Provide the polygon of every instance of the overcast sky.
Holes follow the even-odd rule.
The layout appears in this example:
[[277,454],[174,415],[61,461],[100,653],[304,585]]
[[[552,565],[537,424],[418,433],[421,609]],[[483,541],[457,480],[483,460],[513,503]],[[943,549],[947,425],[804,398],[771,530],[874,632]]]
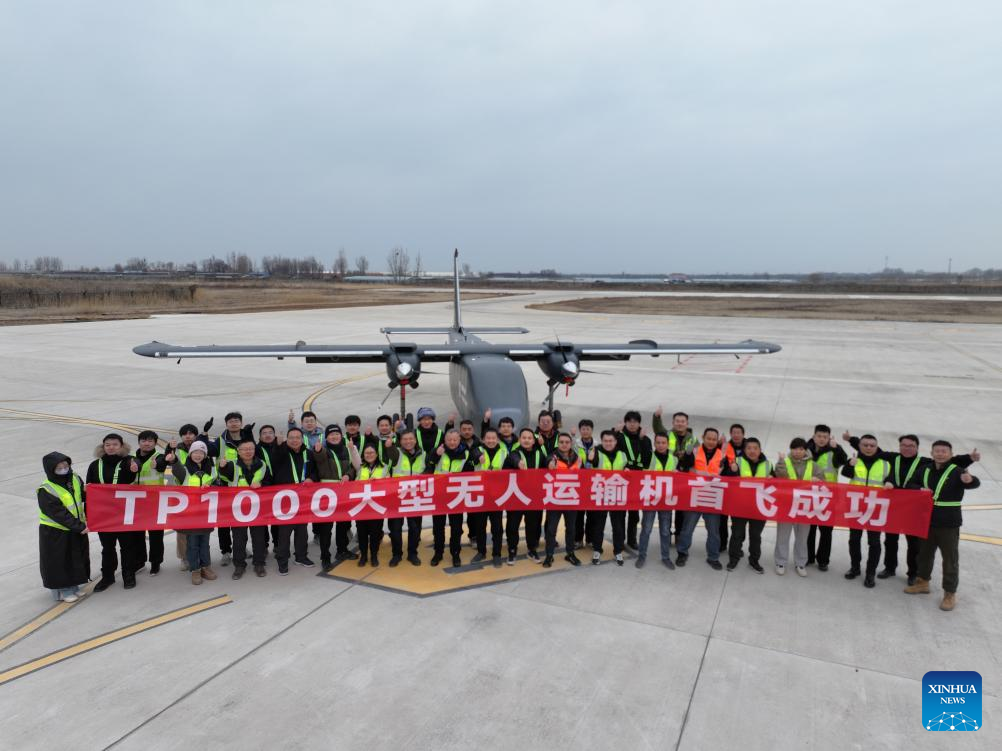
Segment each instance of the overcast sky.
[[181,262],[240,250],[253,256],[317,254],[330,262],[340,246],[381,268],[392,245],[420,251],[430,269],[446,269],[455,246],[475,270],[528,270],[664,272],[879,270],[887,254],[891,266],[932,269],[1002,266],[1002,4],[995,0],[950,3],[870,0],[657,0],[650,2],[317,1],[65,2],[7,0],[0,9],[0,259],[61,255],[68,263],[108,265],[134,255]]

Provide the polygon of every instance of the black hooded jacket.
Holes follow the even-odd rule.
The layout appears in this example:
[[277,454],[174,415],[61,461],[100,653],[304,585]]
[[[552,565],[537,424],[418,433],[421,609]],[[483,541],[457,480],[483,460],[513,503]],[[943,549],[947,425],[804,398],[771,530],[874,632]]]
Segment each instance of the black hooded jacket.
[[[86,526],[85,520],[77,519],[65,506],[60,499],[44,488],[39,488],[37,492],[38,504],[41,511],[52,520],[66,527],[72,532],[81,533]],[[73,488],[72,480],[74,476],[72,465],[69,473],[63,476],[57,475],[54,471],[56,466],[63,461],[71,462],[69,457],[56,451],[43,457],[42,464],[47,480],[72,492]],[[81,481],[81,499],[85,503],[85,489]]]

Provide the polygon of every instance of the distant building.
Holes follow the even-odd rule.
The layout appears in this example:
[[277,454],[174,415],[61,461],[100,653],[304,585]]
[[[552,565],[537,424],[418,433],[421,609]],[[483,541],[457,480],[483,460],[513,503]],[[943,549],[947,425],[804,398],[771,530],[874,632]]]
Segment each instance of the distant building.
[[680,273],[671,273],[663,280],[667,284],[687,284],[692,282],[688,275]]

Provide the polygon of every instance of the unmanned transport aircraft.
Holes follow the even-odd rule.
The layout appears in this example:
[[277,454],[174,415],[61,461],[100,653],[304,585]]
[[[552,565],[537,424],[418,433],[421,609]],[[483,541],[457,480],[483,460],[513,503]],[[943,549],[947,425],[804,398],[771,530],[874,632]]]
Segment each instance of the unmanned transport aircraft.
[[[777,344],[752,340],[733,343],[660,344],[650,339],[636,339],[626,343],[586,344],[557,341],[538,344],[495,344],[482,340],[477,334],[526,334],[528,330],[521,327],[464,326],[462,322],[457,249],[454,253],[454,318],[452,327],[389,327],[381,329],[388,343],[369,345],[335,345],[309,344],[300,340],[295,345],[207,346],[176,346],[155,341],[135,347],[133,351],[141,356],[181,360],[185,358],[304,358],[307,363],[385,363],[391,391],[399,387],[401,400],[400,419],[406,418],[406,388],[417,388],[424,363],[448,362],[452,398],[462,416],[478,420],[489,408],[494,426],[503,416],[512,418],[516,426],[528,425],[530,416],[527,386],[520,362],[535,361],[546,376],[549,389],[547,400],[552,411],[554,391],[562,385],[571,387],[582,373],[593,372],[582,368],[580,363],[588,361],[625,361],[634,356],[691,355],[719,354],[735,356],[776,353],[782,348]],[[448,338],[444,344],[424,345],[392,341],[389,335],[422,335],[443,333]]]

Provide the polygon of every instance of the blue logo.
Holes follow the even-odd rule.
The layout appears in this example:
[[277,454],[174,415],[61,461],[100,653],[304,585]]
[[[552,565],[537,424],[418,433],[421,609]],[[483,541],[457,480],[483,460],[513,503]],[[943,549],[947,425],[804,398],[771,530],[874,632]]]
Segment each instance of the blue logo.
[[982,676],[976,671],[930,671],[925,674],[922,680],[923,700],[923,725],[927,731],[975,731],[980,729],[982,724]]

